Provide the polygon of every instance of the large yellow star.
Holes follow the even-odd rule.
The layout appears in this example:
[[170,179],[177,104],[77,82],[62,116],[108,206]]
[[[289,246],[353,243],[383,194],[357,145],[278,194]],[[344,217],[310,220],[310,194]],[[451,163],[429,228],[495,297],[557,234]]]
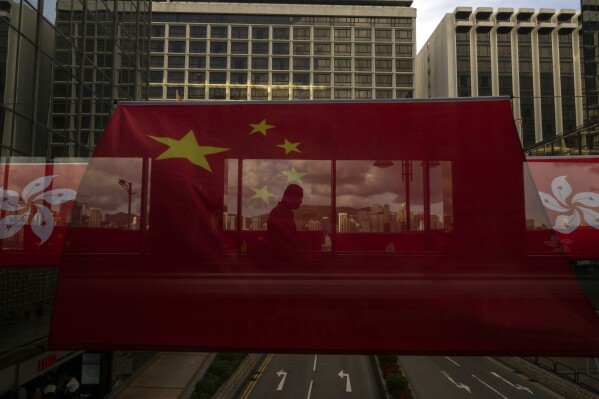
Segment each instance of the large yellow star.
[[287,179],[286,183],[290,183],[294,181],[298,182],[298,183],[303,185],[302,179],[300,178],[304,176],[308,173],[303,173],[299,172],[292,166],[290,170],[285,171],[281,172],[287,177]]
[[250,124],[250,125],[253,129],[250,133],[250,135],[258,132],[266,136],[267,130],[275,127],[275,126],[267,124],[266,120],[264,119],[258,124]]
[[249,199],[255,199],[253,198],[262,199],[268,206],[269,202],[269,198],[271,197],[275,197],[275,195],[269,192],[268,191],[267,187],[266,185],[259,189],[251,187],[255,194]]
[[230,150],[227,148],[223,148],[207,146],[200,146],[197,141],[194,133],[191,129],[184,137],[178,140],[168,137],[163,137],[147,136],[161,143],[165,144],[170,147],[156,158],[156,160],[175,158],[185,158],[192,163],[205,169],[211,172],[211,168],[206,158],[206,155],[214,154]]
[[297,148],[300,143],[301,145],[301,142],[292,143],[290,142],[285,138],[285,142],[282,144],[277,145],[277,146],[282,148],[285,150],[285,154],[287,155],[291,152],[296,152],[301,153],[301,151]]

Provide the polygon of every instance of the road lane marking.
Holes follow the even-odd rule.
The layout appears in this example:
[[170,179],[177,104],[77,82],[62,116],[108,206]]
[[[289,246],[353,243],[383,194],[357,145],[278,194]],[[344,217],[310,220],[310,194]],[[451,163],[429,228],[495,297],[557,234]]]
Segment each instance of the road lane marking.
[[308,393],[307,399],[310,399],[311,395],[312,388],[313,384],[313,380],[311,380]]
[[527,376],[521,373],[515,373],[513,368],[508,367],[504,364],[493,358],[489,357],[484,357],[488,360],[494,363],[498,366],[516,375],[523,380],[528,382],[558,399],[568,399],[563,396],[556,393],[538,382],[533,382],[529,380]]
[[518,384],[514,384],[504,378],[498,374],[494,372],[491,372],[491,376],[492,375],[502,380],[506,383],[515,388],[518,390],[525,390],[534,395],[534,393],[528,388]]
[[445,358],[455,364],[456,366],[461,367],[460,364],[459,364],[455,361],[449,357],[445,356]]
[[278,373],[277,371],[277,375],[280,379],[282,376],[282,378],[276,390],[280,391],[282,390],[287,376],[287,372],[285,372],[282,368]]
[[272,354],[268,354],[263,361],[262,365],[259,367],[258,371],[254,374],[255,378],[249,383],[247,387],[243,393],[241,397],[241,399],[247,399],[251,393],[260,377],[261,377],[262,373],[267,366],[271,360],[273,355]]
[[314,371],[316,371],[317,363],[317,353],[314,358],[313,372]]
[[509,399],[498,391],[489,385],[473,374],[472,375],[472,376],[484,385],[493,391],[500,396],[505,399]]
[[442,374],[452,383],[458,388],[461,389],[465,389],[470,394],[471,394],[471,390],[470,387],[469,387],[464,384],[455,382],[451,376],[446,372],[445,371],[441,371]]
[[343,381],[344,377],[347,377],[346,388],[346,392],[352,392],[351,384],[350,379],[349,373],[344,373],[343,370],[341,370],[338,375]]

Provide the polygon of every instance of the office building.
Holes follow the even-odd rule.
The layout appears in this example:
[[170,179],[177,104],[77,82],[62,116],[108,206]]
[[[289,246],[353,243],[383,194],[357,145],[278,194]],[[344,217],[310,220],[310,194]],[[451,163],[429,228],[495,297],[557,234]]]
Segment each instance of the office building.
[[[141,100],[147,98],[150,1],[126,1],[120,2],[72,0],[19,1],[0,0],[0,162],[43,162],[60,157],[85,157],[90,155],[118,100]],[[105,378],[89,388],[97,398],[111,390],[109,369],[123,375],[116,366],[122,356],[106,353],[86,354],[79,352],[45,351],[59,267],[0,267],[0,396],[7,392],[42,380],[45,373],[71,367],[73,373],[82,373],[86,367],[100,367]],[[0,254],[22,250],[23,237],[15,236],[0,241]],[[19,179],[18,173],[3,171],[0,187],[8,187]],[[90,211],[94,223],[99,223],[97,212]],[[58,224],[60,215],[54,215]]]
[[514,118],[524,147],[573,129],[583,124],[584,118],[581,54],[580,12],[574,10],[493,8],[481,7],[474,9],[470,7],[457,7],[454,12],[446,15],[417,55],[417,98],[487,96],[511,96],[513,100]]
[[395,0],[351,0],[327,4],[318,1],[222,2],[205,2],[153,1],[149,96],[151,100],[304,100],[412,98],[414,91],[415,25],[416,10],[410,6],[413,1]]
[[583,54],[584,66],[585,101],[586,116],[585,121],[587,123],[599,121],[599,0],[581,0],[581,10],[583,45],[584,50]]

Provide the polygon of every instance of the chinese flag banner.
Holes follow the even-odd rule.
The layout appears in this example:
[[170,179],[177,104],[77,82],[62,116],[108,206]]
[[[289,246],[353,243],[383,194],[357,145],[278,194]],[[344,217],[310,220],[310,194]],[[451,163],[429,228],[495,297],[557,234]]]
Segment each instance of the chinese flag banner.
[[[302,103],[236,103],[120,104],[89,164],[78,191],[77,205],[86,210],[73,220],[63,256],[50,339],[53,348],[219,350],[363,353],[382,352],[433,354],[526,354],[599,355],[599,320],[574,275],[559,243],[543,245],[554,240],[551,228],[532,229],[531,213],[549,220],[540,200],[524,202],[533,187],[515,128],[509,100],[492,98],[487,100]],[[590,210],[594,200],[538,187],[555,199],[554,207],[574,204],[574,197]],[[579,211],[581,218],[589,222],[592,214]]]

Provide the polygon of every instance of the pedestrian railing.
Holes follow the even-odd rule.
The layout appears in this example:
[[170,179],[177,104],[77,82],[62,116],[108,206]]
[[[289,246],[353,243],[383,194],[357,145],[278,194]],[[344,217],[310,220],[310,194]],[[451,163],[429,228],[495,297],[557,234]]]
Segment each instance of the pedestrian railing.
[[580,371],[568,365],[548,357],[524,357],[524,359],[538,366],[584,388],[594,393],[599,394],[599,378],[593,376],[588,373]]

